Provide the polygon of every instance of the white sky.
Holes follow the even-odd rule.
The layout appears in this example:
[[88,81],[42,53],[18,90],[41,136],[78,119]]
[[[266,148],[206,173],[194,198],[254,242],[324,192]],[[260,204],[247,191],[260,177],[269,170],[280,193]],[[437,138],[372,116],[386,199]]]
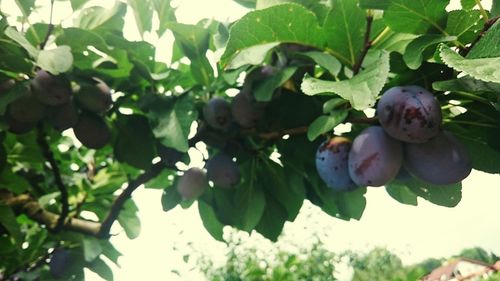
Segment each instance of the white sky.
[[[428,257],[445,257],[458,253],[462,248],[478,246],[500,254],[500,226],[499,222],[500,206],[500,177],[474,171],[463,183],[463,197],[461,203],[455,208],[440,207],[419,199],[419,207],[402,205],[389,197],[383,188],[370,188],[367,194],[367,207],[360,221],[345,222],[331,217],[323,213],[317,208],[306,202],[295,222],[286,224],[283,236],[278,244],[285,248],[289,245],[307,245],[306,241],[311,241],[314,234],[319,235],[328,248],[335,252],[346,250],[366,251],[376,246],[384,246],[398,254],[406,264],[417,262]],[[162,211],[160,202],[161,191],[140,189],[132,196],[139,207],[142,229],[140,237],[134,240],[128,240],[124,234],[112,238],[112,242],[125,255],[120,258],[121,269],[114,268],[115,280],[119,281],[140,280],[145,278],[149,280],[203,280],[201,275],[194,269],[193,258],[187,264],[183,260],[183,255],[190,253],[204,253],[212,256],[221,263],[224,259],[225,247],[223,243],[215,241],[205,230],[199,217],[196,204],[186,211],[178,208],[166,213]],[[178,6],[177,15],[180,22],[187,23],[195,23],[201,18],[213,17],[219,20],[235,20],[244,14],[246,10],[229,0],[176,0],[173,5]],[[266,249],[273,245],[267,240],[256,234],[246,238],[247,243]],[[129,39],[137,38],[134,20],[126,20]],[[152,36],[147,38],[161,46],[169,46],[170,36],[158,39]],[[2,10],[15,7],[12,0],[2,0]],[[68,16],[66,12],[55,13],[56,23]],[[55,1],[61,12],[69,2]],[[88,273],[87,280],[103,280],[94,274]],[[173,269],[179,271],[182,277],[172,273]],[[492,1],[483,1],[488,8]],[[44,4],[49,1],[38,0],[37,3]],[[167,58],[169,54],[165,53],[159,56]],[[46,15],[46,11],[42,11],[40,15]],[[94,1],[102,5],[103,1]]]

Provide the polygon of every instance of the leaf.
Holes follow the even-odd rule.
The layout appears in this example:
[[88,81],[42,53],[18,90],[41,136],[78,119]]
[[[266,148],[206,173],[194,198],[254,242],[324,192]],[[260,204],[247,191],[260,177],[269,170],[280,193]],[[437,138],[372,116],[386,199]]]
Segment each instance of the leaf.
[[432,84],[434,90],[443,91],[443,92],[447,91],[458,92],[467,92],[471,93],[476,94],[483,92],[493,92],[500,93],[500,84],[498,83],[486,82],[479,80],[473,78],[469,76],[464,76],[459,78],[450,80],[441,81],[437,81]]
[[423,182],[414,178],[410,180],[404,181],[404,184],[415,194],[433,203],[441,206],[450,207],[454,207],[460,202],[462,197],[461,190],[461,183],[454,184],[448,185],[435,185]]
[[333,7],[325,20],[324,29],[328,47],[330,52],[343,62],[353,66],[356,62],[357,58],[363,47],[364,41],[364,35],[366,27],[366,14],[362,9],[358,7],[356,1],[332,0],[333,4]]
[[440,54],[441,58],[447,66],[451,67],[457,71],[460,71],[482,81],[500,83],[500,68],[496,67],[500,64],[500,57],[490,58],[466,59],[461,56],[445,45],[440,45]]
[[472,167],[477,170],[493,174],[500,174],[500,153],[492,148],[486,143],[468,138],[463,137],[459,137],[460,141],[466,148],[471,158],[472,162]]
[[467,59],[488,58],[500,57],[500,21],[497,21],[475,45],[470,51],[467,55]]
[[114,147],[114,154],[117,160],[131,165],[137,168],[146,169],[152,165],[152,161],[156,154],[156,145],[154,137],[147,118],[140,115],[123,115],[119,114],[115,123],[118,133]]
[[253,94],[256,100],[263,102],[270,101],[273,95],[274,91],[282,85],[291,78],[296,71],[298,67],[288,67],[274,74],[266,79],[255,88]]
[[172,1],[168,0],[151,0],[155,11],[158,14],[159,22],[158,36],[161,37],[167,29],[170,22],[175,22],[176,20],[175,13],[175,9],[171,7],[170,2]]
[[460,0],[460,1],[462,8],[462,9],[466,10],[470,10],[476,5],[476,1],[474,0]]
[[21,12],[24,18],[27,18],[35,8],[35,0],[15,0],[15,1]]
[[71,69],[73,62],[73,57],[71,52],[71,48],[68,46],[58,46],[57,48],[49,50],[41,50],[37,59],[37,65],[41,68],[49,72],[54,75],[57,75],[68,71]]
[[295,4],[284,4],[265,9],[251,12],[244,16],[233,25],[231,29],[228,43],[224,53],[221,58],[221,65],[226,66],[245,49],[259,45],[281,42],[296,43],[322,48],[325,44],[325,39],[317,20],[314,14],[302,6]]
[[0,174],[0,187],[8,190],[16,194],[20,194],[30,189],[31,187],[30,183],[24,178],[19,176],[11,171],[10,167],[5,167]]
[[305,7],[309,10],[315,13],[320,23],[323,23],[324,19],[331,7],[330,1],[306,0],[257,0],[256,9],[263,9],[282,4],[293,3],[301,5]]
[[118,261],[120,256],[122,256],[122,254],[108,241],[110,240],[104,240],[106,241],[101,241],[102,250],[102,254],[105,256],[119,267],[119,265]]
[[194,105],[189,95],[185,94],[173,100],[166,101],[158,101],[153,107],[151,111],[151,116],[150,120],[153,120],[153,133],[164,145],[178,150],[185,153],[189,148],[188,143],[188,137],[192,123],[197,117],[197,113],[194,109]]
[[342,66],[338,59],[331,55],[323,52],[315,51],[310,51],[312,52],[301,53],[301,55],[308,57],[314,61],[315,63],[324,68],[328,71],[334,76],[338,75],[340,71]]
[[276,242],[283,229],[283,227],[287,217],[287,212],[285,208],[279,204],[276,199],[272,196],[266,196],[266,201],[265,206],[266,206],[259,222],[256,226],[255,230],[271,241]]
[[258,65],[263,63],[267,56],[269,51],[278,45],[279,45],[279,42],[273,42],[273,43],[258,45],[247,48],[238,53],[238,55],[233,58],[226,67],[226,69],[236,69],[248,64],[253,65]]
[[[125,14],[127,9],[127,5],[117,0],[112,8],[107,8],[99,6],[95,6],[87,8],[80,10],[79,16],[74,20],[74,26],[82,29],[93,30],[106,24],[112,22],[116,18],[122,18]],[[112,25],[113,29],[121,30],[122,22],[116,25]]]
[[141,228],[141,224],[140,220],[137,215],[137,208],[135,204],[132,200],[128,200],[124,205],[118,217],[118,221],[125,231],[126,234],[129,239],[134,239],[138,237],[140,233]]
[[153,9],[150,0],[127,0],[128,5],[132,8],[139,33],[143,38],[145,31],[150,31],[152,27]]
[[109,266],[101,259],[95,259],[90,263],[85,266],[90,269],[93,272],[97,274],[102,278],[105,280],[109,281],[113,281],[114,279],[113,272]]
[[73,10],[73,11],[77,11],[79,9],[88,2],[90,1],[88,0],[70,0],[71,6]]
[[340,110],[332,112],[330,115],[323,115],[314,120],[309,127],[307,132],[307,136],[310,141],[314,141],[316,138],[325,133],[332,130],[335,127],[344,121],[348,114],[348,110]]
[[451,11],[448,15],[447,23],[445,31],[450,35],[460,37],[475,26],[481,19],[481,15],[480,11],[476,10],[467,11],[461,10],[454,10],[456,11]]
[[72,52],[74,53],[86,51],[89,46],[92,46],[104,52],[108,52],[108,47],[104,39],[98,33],[93,31],[76,28],[65,28],[62,34],[57,37],[56,42],[59,45],[66,45],[70,46]]
[[446,11],[445,9],[448,4],[448,1],[442,0],[422,0],[418,1],[412,0],[393,0],[389,6],[384,12],[383,18],[386,25],[394,31],[398,32],[416,34],[423,34],[432,28],[442,31],[443,29],[440,25],[446,17]]
[[332,112],[335,109],[341,105],[342,105],[348,102],[345,99],[334,97],[323,104],[323,113],[327,114]]
[[374,47],[381,50],[385,50],[389,52],[396,52],[400,54],[404,54],[405,50],[409,43],[411,43],[414,39],[418,37],[418,35],[405,33],[398,33],[390,31],[389,30],[389,34],[376,45]]
[[266,203],[265,195],[261,188],[255,185],[255,179],[244,186],[238,189],[234,198],[234,204],[238,211],[235,213],[236,217],[236,226],[241,230],[249,232],[254,229],[259,222],[263,215]]
[[164,190],[162,194],[161,201],[162,207],[164,212],[166,212],[172,209],[178,205],[182,200],[182,199],[181,195],[177,191],[175,187],[169,186]]
[[357,75],[350,79],[336,82],[330,81],[325,81],[309,77],[305,77],[301,86],[302,91],[307,95],[313,95],[325,93],[334,93],[349,101],[354,109],[361,110],[371,107],[375,104],[376,98],[385,84],[389,73],[389,53],[382,51],[377,51],[378,58]]
[[90,237],[84,237],[82,245],[83,245],[84,258],[86,262],[91,262],[95,260],[102,252],[102,248],[100,242],[97,238],[92,237],[88,236]]
[[166,26],[173,32],[176,42],[186,56],[191,59],[200,57],[201,56],[205,56],[206,51],[208,50],[209,44],[210,35],[208,30],[200,26],[194,25],[183,24],[174,22],[171,22]]
[[216,214],[213,208],[202,200],[198,200],[198,210],[204,226],[206,230],[210,233],[212,237],[218,241],[224,242],[223,233],[223,229],[224,225],[217,220]]
[[16,219],[16,215],[13,210],[9,207],[0,203],[0,225],[4,227],[7,231],[10,236],[19,243],[23,241],[23,238],[20,227]]
[[391,0],[359,0],[359,4],[361,8],[366,9],[377,9],[384,10],[388,8],[391,2]]
[[418,204],[417,197],[405,184],[395,180],[385,186],[387,193],[393,198],[397,201],[403,204],[415,206],[419,205]]
[[154,189],[164,189],[170,187],[173,183],[174,172],[168,169],[163,169],[163,171],[156,177],[152,179],[145,183],[145,188]]
[[22,46],[32,57],[36,59],[37,58],[39,54],[39,50],[34,47],[25,37],[24,35],[13,28],[11,27],[7,27],[4,32],[4,34]]
[[421,36],[417,38],[407,45],[403,58],[405,62],[410,69],[415,69],[419,68],[422,63],[424,51],[430,47],[439,43],[453,41],[458,38],[454,36],[445,36],[434,34],[427,34]]
[[366,192],[366,188],[358,188],[353,191],[345,192],[338,192],[336,196],[337,197],[336,201],[339,209],[339,213],[343,216],[350,218],[356,219],[357,220],[361,219],[363,213],[366,206],[366,198],[363,196]]

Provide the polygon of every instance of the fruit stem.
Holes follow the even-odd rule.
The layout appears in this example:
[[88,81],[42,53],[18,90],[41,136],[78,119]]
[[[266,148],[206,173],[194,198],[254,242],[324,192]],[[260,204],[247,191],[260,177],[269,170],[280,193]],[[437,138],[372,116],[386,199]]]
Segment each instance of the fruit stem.
[[366,29],[364,39],[364,47],[358,59],[354,65],[352,71],[353,69],[353,75],[356,75],[360,70],[365,57],[366,57],[368,51],[371,47],[373,43],[370,39],[371,30],[372,28],[373,18],[373,14],[370,9],[368,12],[366,19]]

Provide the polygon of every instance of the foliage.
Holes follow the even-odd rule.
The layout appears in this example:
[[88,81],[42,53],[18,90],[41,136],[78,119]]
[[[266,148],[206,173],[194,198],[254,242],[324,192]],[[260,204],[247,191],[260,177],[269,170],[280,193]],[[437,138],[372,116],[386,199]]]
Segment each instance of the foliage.
[[[121,227],[131,240],[139,235],[141,226],[131,194],[140,187],[163,189],[161,203],[165,212],[178,205],[188,209],[196,201],[204,226],[215,239],[222,240],[222,228],[227,225],[250,233],[256,231],[273,241],[277,240],[286,221],[294,221],[305,199],[311,201],[328,214],[343,220],[360,219],[366,206],[365,187],[345,192],[334,191],[323,183],[316,170],[314,156],[319,145],[334,133],[352,139],[367,126],[379,123],[376,117],[367,116],[366,109],[373,109],[382,92],[396,85],[419,85],[432,92],[441,105],[444,129],[455,134],[471,154],[472,168],[497,175],[500,171],[498,43],[498,3],[489,11],[466,2],[463,9],[449,12],[445,10],[448,1],[392,0],[388,1],[352,0],[313,1],[307,0],[237,0],[253,10],[233,24],[206,19],[192,25],[177,22],[170,0],[114,1],[107,9],[86,0],[52,0],[50,9],[65,4],[72,9],[65,22],[53,22],[51,15],[41,21],[33,15],[42,8],[31,1],[15,1],[21,16],[13,17],[1,10],[0,22],[0,279],[50,280],[62,274],[65,280],[80,280],[85,266],[109,281],[113,277],[107,262],[116,262],[120,254],[108,240],[112,228]],[[177,187],[186,165],[201,167],[205,163],[191,163],[187,153],[198,150],[208,159],[219,153],[226,153],[240,169],[239,182],[228,187],[198,183],[203,194],[196,198],[182,198]],[[453,207],[461,200],[461,184],[434,185],[406,176],[387,183],[388,194],[401,203],[416,205],[419,197],[442,206]],[[213,98],[225,99],[230,105],[235,91],[247,96],[251,122],[217,120],[231,123],[228,127],[212,128],[203,108]],[[168,62],[157,59],[157,47],[146,40],[148,32],[161,36],[173,34],[175,41],[171,47],[172,58]],[[52,275],[48,263],[58,251],[68,253],[67,272]],[[126,14],[133,14],[142,40],[132,41],[126,39],[123,32]],[[352,124],[352,130],[345,132],[335,130],[339,124]],[[221,57],[217,62],[210,61],[211,53]]]

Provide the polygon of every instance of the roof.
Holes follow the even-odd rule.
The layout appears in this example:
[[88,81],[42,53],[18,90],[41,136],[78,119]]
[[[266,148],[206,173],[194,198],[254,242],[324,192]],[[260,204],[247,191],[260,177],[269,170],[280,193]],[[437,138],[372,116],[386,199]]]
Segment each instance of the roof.
[[[435,269],[429,274],[420,279],[424,281],[445,280],[449,280],[455,277],[466,277],[464,276],[455,276],[455,269],[458,263],[462,262],[466,262],[483,266],[487,268],[486,272],[490,270],[495,271],[500,271],[500,261],[499,261],[493,265],[488,264],[483,262],[471,259],[465,258],[458,258],[448,262],[441,266]],[[482,271],[477,274],[482,274],[486,271]],[[466,276],[470,278],[474,276],[472,276]],[[442,279],[444,275],[445,279]],[[476,274],[473,275],[476,276],[478,275]]]

